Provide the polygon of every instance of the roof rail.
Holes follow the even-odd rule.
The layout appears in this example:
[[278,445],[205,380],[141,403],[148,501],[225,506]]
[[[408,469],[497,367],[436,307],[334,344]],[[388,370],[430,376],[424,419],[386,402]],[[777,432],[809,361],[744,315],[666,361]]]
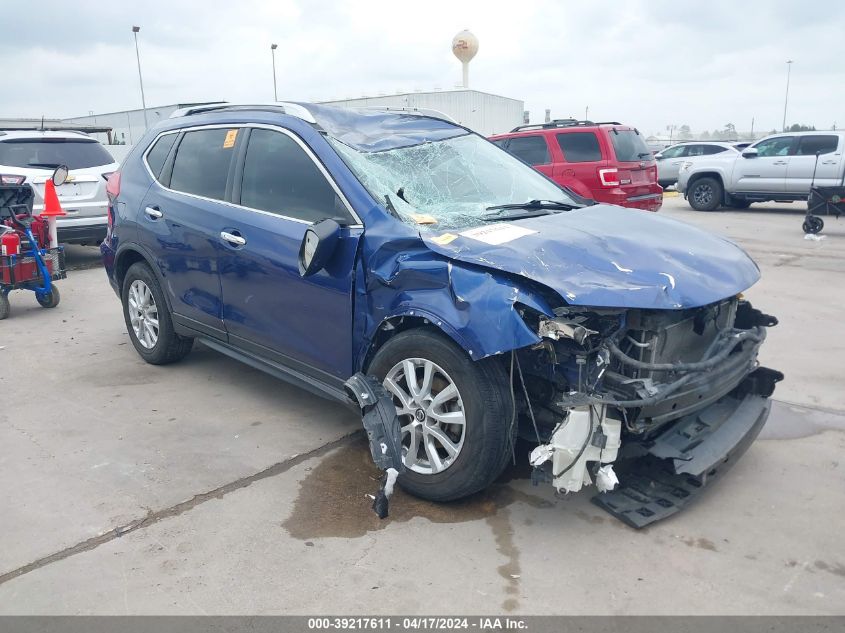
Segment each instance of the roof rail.
[[286,102],[252,103],[234,103],[222,102],[220,103],[205,104],[178,109],[171,114],[169,118],[176,118],[213,111],[228,110],[255,110],[276,111],[299,118],[311,124],[316,124],[316,120],[306,107],[298,103]]
[[579,120],[571,119],[558,119],[539,124],[526,124],[513,128],[510,132],[515,132],[533,129],[549,129],[585,126],[606,125],[623,125],[615,121],[595,122],[588,120]]
[[351,108],[357,110],[384,111],[393,112],[400,112],[408,114],[423,116],[444,120],[451,123],[457,123],[453,118],[442,112],[434,109],[412,107],[382,106],[363,106]]

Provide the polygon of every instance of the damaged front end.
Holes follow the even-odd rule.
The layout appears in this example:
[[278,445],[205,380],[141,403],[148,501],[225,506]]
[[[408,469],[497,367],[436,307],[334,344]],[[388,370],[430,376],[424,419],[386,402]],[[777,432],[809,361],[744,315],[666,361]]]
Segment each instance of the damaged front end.
[[681,509],[708,481],[725,470],[747,448],[765,422],[770,405],[768,399],[782,373],[758,366],[757,355],[768,328],[778,321],[754,309],[747,301],[735,297],[702,307],[679,310],[557,308],[552,318],[525,311],[522,318],[533,321],[542,342],[516,353],[525,384],[523,402],[528,418],[522,433],[539,444],[530,455],[535,482],[546,480],[560,492],[573,492],[595,481],[601,493],[593,501],[631,526],[641,527]]

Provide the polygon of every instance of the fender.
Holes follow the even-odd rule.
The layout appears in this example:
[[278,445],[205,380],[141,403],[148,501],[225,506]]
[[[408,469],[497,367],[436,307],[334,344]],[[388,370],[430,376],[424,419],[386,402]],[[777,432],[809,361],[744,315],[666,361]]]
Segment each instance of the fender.
[[540,342],[540,336],[527,325],[518,311],[523,305],[548,316],[553,314],[552,308],[541,295],[506,274],[448,259],[431,251],[419,242],[415,250],[411,252],[406,241],[401,249],[389,249],[397,255],[365,269],[360,269],[355,301],[367,307],[354,312],[366,321],[355,328],[362,336],[354,366],[362,368],[371,352],[380,331],[393,320],[404,317],[427,320],[462,348],[473,361]]

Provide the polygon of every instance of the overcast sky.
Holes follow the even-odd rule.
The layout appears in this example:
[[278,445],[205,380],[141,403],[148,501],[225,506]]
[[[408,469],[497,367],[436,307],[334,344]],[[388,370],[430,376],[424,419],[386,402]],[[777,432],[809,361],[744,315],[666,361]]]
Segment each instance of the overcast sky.
[[535,122],[549,106],[554,117],[583,116],[587,105],[592,120],[620,120],[653,134],[672,124],[712,131],[729,123],[746,132],[755,117],[755,131],[781,127],[788,58],[793,60],[788,122],[845,127],[845,77],[841,57],[845,18],[843,0],[690,1],[638,0],[619,2],[516,0],[402,2],[398,0],[239,0],[223,3],[209,0],[75,1],[42,1],[18,11],[7,6],[0,18],[0,57],[3,65],[0,116],[67,117],[141,107],[131,26],[137,23],[147,105],[210,100],[269,101],[273,98],[270,43],[275,43],[279,99],[315,100],[452,87],[460,81],[460,64],[451,54],[451,38],[466,27],[480,39],[480,51],[470,67],[470,87],[523,100]]

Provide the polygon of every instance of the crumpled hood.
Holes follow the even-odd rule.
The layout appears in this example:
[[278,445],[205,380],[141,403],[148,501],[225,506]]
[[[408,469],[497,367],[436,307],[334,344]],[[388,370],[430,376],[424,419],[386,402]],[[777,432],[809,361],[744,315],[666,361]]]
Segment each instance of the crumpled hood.
[[558,292],[568,304],[582,306],[664,309],[691,308],[709,304],[746,290],[760,278],[759,269],[747,254],[732,242],[687,224],[646,212],[607,205],[597,205],[572,211],[526,219],[491,223],[464,231],[434,231],[421,234],[426,245],[434,251],[460,261],[513,273],[540,283]]

